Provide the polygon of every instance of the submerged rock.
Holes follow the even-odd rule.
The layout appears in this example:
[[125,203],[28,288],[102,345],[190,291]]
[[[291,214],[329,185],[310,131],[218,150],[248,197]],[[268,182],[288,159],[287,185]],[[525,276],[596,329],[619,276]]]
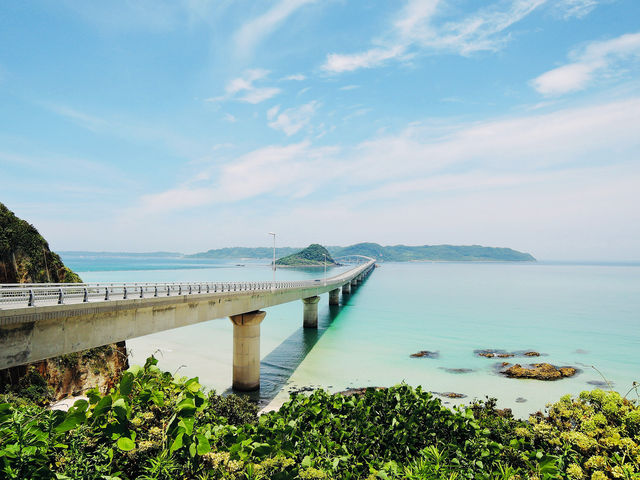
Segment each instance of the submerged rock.
[[559,367],[546,363],[540,363],[538,364],[533,364],[527,367],[517,364],[514,365],[501,372],[505,375],[511,378],[525,378],[543,380],[547,381],[556,380],[567,377],[571,377],[577,373],[577,369],[572,367]]
[[433,359],[439,357],[439,352],[437,351],[430,351],[424,350],[411,354],[410,357],[413,358],[429,358]]
[[610,387],[610,389],[613,385],[613,382],[608,382],[601,380],[590,380],[585,383],[595,386],[602,387]]
[[369,389],[375,390],[376,391],[385,390],[388,388],[386,387],[363,387],[361,388],[350,388],[346,390],[339,392],[339,394],[346,396],[351,396],[355,395],[360,396],[364,395],[367,391]]
[[515,400],[516,403],[524,403],[528,400],[522,397],[517,397]]
[[523,354],[524,356],[533,357],[537,357],[541,355],[539,352],[533,351],[528,351]]
[[451,398],[465,398],[468,396],[467,395],[459,393],[453,392],[431,392],[437,395],[442,397]]
[[507,358],[515,356],[515,354],[501,350],[487,349],[482,350],[473,350],[479,356],[489,358]]
[[474,371],[473,369],[465,368],[446,368],[442,367],[442,369],[450,373],[457,374],[461,374],[470,373]]

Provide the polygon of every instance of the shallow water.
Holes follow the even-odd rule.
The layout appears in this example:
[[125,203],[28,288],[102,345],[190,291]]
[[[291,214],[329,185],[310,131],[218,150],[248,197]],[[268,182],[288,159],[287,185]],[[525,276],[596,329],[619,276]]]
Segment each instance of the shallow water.
[[[327,294],[320,301],[319,331],[302,330],[302,302],[295,302],[267,309],[261,337],[261,403],[276,398],[276,402],[286,400],[290,389],[313,385],[334,391],[368,385],[389,386],[403,381],[435,392],[458,392],[468,396],[462,400],[443,400],[455,404],[490,395],[498,398],[500,405],[512,408],[515,414],[523,417],[565,394],[595,388],[590,382],[603,380],[592,364],[620,391],[625,393],[640,376],[640,265],[608,265],[477,263],[384,263],[350,296],[341,299],[342,306],[329,308]],[[161,368],[197,377],[206,385],[222,392],[231,384],[232,326],[228,320],[220,319],[127,341],[134,364],[157,350]],[[130,270],[108,271],[75,265],[84,281],[129,281],[270,280],[271,268],[258,262],[237,268],[230,262],[196,269]],[[538,350],[544,357],[505,359],[513,363],[549,362],[555,365],[576,365],[581,371],[576,377],[550,382],[510,379],[496,373],[494,366],[505,360],[477,357],[474,349]],[[278,270],[278,279],[322,278],[322,270],[301,271]],[[439,351],[439,358],[410,358],[410,354],[420,350]],[[472,369],[467,373],[453,373],[447,369]],[[518,397],[526,399],[524,403],[515,402]]]

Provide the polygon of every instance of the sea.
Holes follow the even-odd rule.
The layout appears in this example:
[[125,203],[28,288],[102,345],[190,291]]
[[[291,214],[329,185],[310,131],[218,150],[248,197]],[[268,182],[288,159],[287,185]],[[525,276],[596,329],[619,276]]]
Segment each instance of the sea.
[[[381,262],[369,277],[348,296],[341,296],[340,306],[328,306],[328,295],[321,296],[318,330],[302,329],[302,302],[294,302],[266,309],[267,315],[261,326],[261,390],[252,397],[268,409],[278,408],[294,392],[321,388],[333,392],[369,386],[384,387],[404,383],[441,395],[443,403],[452,406],[467,404],[475,399],[496,398],[500,408],[510,408],[516,417],[525,418],[566,394],[575,395],[594,388],[613,389],[632,398],[639,398],[633,382],[640,382],[640,264],[537,262],[525,263],[409,262],[403,263]],[[135,255],[77,252],[62,252],[61,259],[87,282],[137,282],[270,280],[273,274],[268,260],[244,259],[218,260],[185,258],[173,255]],[[225,318],[127,340],[131,364],[142,364],[149,355],[157,356],[160,368],[181,375],[198,378],[203,385],[220,393],[231,393],[233,326]],[[576,376],[555,381],[509,379],[498,372],[502,361],[524,364],[542,362],[578,368]],[[277,280],[323,278],[324,269],[284,269],[276,271]],[[541,357],[485,358],[476,353],[485,348],[513,352],[538,351]],[[424,350],[438,353],[433,357],[412,358],[411,354]],[[347,267],[328,268],[327,276],[335,275]],[[445,393],[461,394],[463,398],[451,399]]]

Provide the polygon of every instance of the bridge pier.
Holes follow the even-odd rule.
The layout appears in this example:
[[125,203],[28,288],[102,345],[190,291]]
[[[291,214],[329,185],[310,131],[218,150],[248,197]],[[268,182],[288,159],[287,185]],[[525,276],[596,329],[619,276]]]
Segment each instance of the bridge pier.
[[317,296],[302,299],[304,305],[303,314],[303,328],[317,328],[318,320],[318,303],[321,297]]
[[351,283],[351,287],[353,287],[357,286],[358,282],[356,278],[353,278],[350,283]]
[[329,305],[339,305],[340,289],[334,289],[336,290],[331,290],[329,293]]
[[250,391],[259,390],[260,386],[260,324],[266,315],[266,312],[258,310],[229,317],[234,326],[233,345],[233,379],[232,383],[233,389],[243,391]]
[[343,295],[347,295],[351,293],[351,284],[348,282],[342,286],[342,293]]

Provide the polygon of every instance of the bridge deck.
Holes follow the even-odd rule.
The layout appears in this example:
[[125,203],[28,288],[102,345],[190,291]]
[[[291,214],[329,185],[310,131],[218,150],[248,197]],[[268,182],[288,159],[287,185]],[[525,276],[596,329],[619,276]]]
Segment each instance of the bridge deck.
[[337,289],[371,271],[375,262],[370,260],[338,275],[322,280],[287,282],[263,282],[123,284],[83,284],[11,286],[0,288],[0,369],[31,362],[200,322],[237,315],[288,302],[312,297]]

